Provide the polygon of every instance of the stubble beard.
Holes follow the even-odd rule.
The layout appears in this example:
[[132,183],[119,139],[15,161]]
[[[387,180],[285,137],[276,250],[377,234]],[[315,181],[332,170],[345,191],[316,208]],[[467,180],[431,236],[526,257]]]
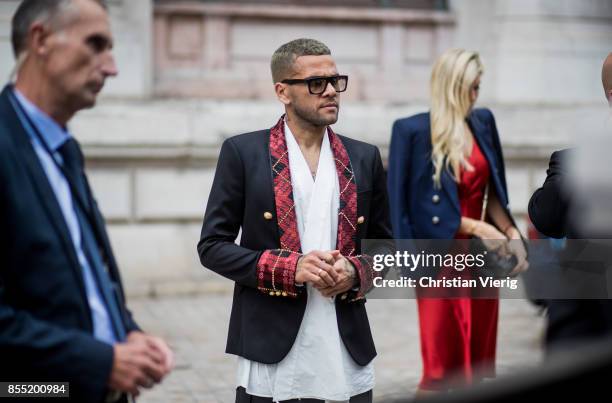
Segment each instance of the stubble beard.
[[294,109],[296,116],[305,121],[316,127],[326,127],[336,123],[338,119],[339,111],[339,104],[335,114],[333,117],[329,116],[325,116],[318,113],[319,109],[315,110],[307,110],[306,108],[302,108],[295,104]]

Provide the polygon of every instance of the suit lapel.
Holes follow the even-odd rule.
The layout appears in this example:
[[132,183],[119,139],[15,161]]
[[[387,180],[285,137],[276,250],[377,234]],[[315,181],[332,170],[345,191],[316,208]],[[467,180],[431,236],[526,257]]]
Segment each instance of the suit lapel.
[[297,224],[290,170],[288,152],[284,131],[284,120],[282,116],[279,121],[270,131],[270,135],[269,148],[275,199],[277,223],[279,231],[280,245],[281,249],[296,252],[301,252],[301,248]]
[[119,273],[117,265],[113,255],[109,239],[105,227],[104,219],[95,201],[92,190],[85,172],[84,156],[82,152],[80,144],[76,140],[79,152],[80,164],[81,168],[78,173],[81,177],[84,187],[80,187],[76,185],[76,178],[66,180],[72,180],[74,185],[71,188],[72,194],[78,197],[80,205],[88,216],[91,218],[91,224],[97,240],[103,250],[103,257],[110,273],[112,279],[119,283]]
[[77,259],[71,237],[59,204],[38,157],[32,145],[28,134],[22,125],[17,113],[12,104],[15,100],[11,100],[9,93],[11,89],[7,86],[0,96],[0,115],[7,117],[5,123],[26,169],[34,185],[33,187],[40,201],[40,204],[47,214],[54,228],[60,239],[66,255],[71,263],[71,268],[78,281],[83,299],[87,301],[81,269]]
[[339,137],[333,132],[331,128],[327,128],[331,147],[335,162],[340,191],[339,196],[340,199],[338,217],[338,226],[336,248],[341,252],[343,256],[351,256],[354,254],[357,241],[357,186],[355,176],[347,150]]
[[[490,167],[494,167],[495,161],[491,145],[490,144],[486,128],[473,116],[476,116],[472,112],[466,120],[480,149],[485,157]],[[460,213],[460,204],[458,194],[458,187],[456,182],[450,173],[445,169],[443,169],[441,177],[441,186],[450,198],[453,206]]]
[[[297,252],[301,252],[301,248],[296,217],[288,153],[284,130],[284,120],[282,117],[277,124],[270,130],[270,140],[269,147],[276,208],[276,213],[281,249]],[[357,233],[356,229],[357,203],[357,184],[348,153],[341,140],[329,127],[328,134],[338,177],[340,193],[336,247],[344,256],[352,256],[355,250]]]
[[485,157],[487,161],[492,175],[493,173],[493,169],[496,165],[492,146],[490,142],[490,136],[486,136],[488,132],[486,127],[479,121],[475,117],[474,113],[471,113],[467,120],[469,126],[473,134],[480,149]]
[[115,260],[108,235],[106,229],[104,219],[93,196],[93,193],[86,176],[84,176],[86,191],[89,197],[88,205],[90,205],[93,222],[93,229],[98,235],[98,239],[104,252],[104,256],[107,261],[105,262],[108,266],[112,279],[117,281],[118,285],[120,285],[118,267]]

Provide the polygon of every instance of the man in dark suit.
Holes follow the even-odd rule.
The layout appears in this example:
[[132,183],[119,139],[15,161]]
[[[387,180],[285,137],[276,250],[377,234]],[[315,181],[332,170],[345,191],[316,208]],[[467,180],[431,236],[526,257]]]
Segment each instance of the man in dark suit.
[[[387,239],[391,238],[384,172],[378,148],[337,134],[329,127],[338,120],[340,93],[347,89],[348,77],[339,75],[330,51],[324,44],[312,39],[298,39],[282,46],[273,54],[271,67],[276,94],[286,113],[273,128],[232,137],[223,143],[204,219],[198,253],[204,266],[235,282],[233,303],[226,352],[239,356],[236,402],[327,401],[372,402],[373,373],[372,360],[376,354],[365,307],[365,294],[372,286],[374,273],[371,258],[361,254],[360,239]],[[240,245],[234,243],[241,229]]]
[[[554,238],[583,239],[601,237],[600,233],[594,233],[593,229],[585,228],[578,214],[583,207],[575,192],[570,190],[569,181],[571,167],[570,160],[577,150],[567,149],[555,152],[551,156],[545,182],[532,196],[529,203],[529,216],[537,230],[547,236]],[[548,310],[548,322],[546,336],[547,345],[550,349],[562,347],[612,335],[612,300],[581,299],[569,300],[556,299],[547,302]],[[612,52],[605,60],[602,70],[602,82],[607,100],[612,107]]]
[[70,401],[83,402],[127,401],[129,395],[137,395],[142,387],[151,387],[168,373],[172,364],[172,353],[161,339],[142,333],[126,307],[120,278],[101,214],[93,197],[83,169],[83,156],[78,144],[68,131],[67,123],[79,110],[92,107],[107,78],[117,74],[111,50],[113,42],[106,9],[101,0],[23,0],[12,21],[12,43],[17,62],[15,84],[6,86],[0,96],[0,381],[37,382],[70,382]]

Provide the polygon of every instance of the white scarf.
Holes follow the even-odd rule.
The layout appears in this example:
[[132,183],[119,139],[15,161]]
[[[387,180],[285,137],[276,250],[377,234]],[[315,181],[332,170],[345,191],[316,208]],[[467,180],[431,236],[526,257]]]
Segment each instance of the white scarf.
[[314,181],[309,167],[297,142],[286,124],[285,126],[286,138],[297,221],[302,253],[306,254],[314,250],[321,250],[325,251],[335,249],[336,245],[338,212],[339,204],[339,185],[334,160],[327,132],[324,136],[321,147],[316,176]]

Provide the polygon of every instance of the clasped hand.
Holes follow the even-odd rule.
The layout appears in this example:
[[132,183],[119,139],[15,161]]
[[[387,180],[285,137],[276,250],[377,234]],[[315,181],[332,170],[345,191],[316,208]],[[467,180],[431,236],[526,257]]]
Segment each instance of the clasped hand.
[[509,229],[508,234],[504,234],[492,225],[485,222],[479,221],[474,230],[474,234],[482,239],[484,243],[490,250],[494,250],[504,255],[513,255],[517,257],[517,264],[509,275],[515,276],[527,270],[529,266],[527,259],[527,252],[521,238],[520,233],[516,228],[512,227]]
[[142,388],[150,388],[161,381],[174,367],[174,354],[163,339],[137,331],[133,331],[128,334],[126,341],[114,345],[113,364],[109,381],[109,386],[111,390],[127,393],[135,397],[139,395]]
[[311,283],[324,297],[332,297],[345,292],[356,286],[357,278],[355,269],[351,262],[337,250],[331,251],[312,251],[299,258],[297,266],[295,280],[297,284]]

